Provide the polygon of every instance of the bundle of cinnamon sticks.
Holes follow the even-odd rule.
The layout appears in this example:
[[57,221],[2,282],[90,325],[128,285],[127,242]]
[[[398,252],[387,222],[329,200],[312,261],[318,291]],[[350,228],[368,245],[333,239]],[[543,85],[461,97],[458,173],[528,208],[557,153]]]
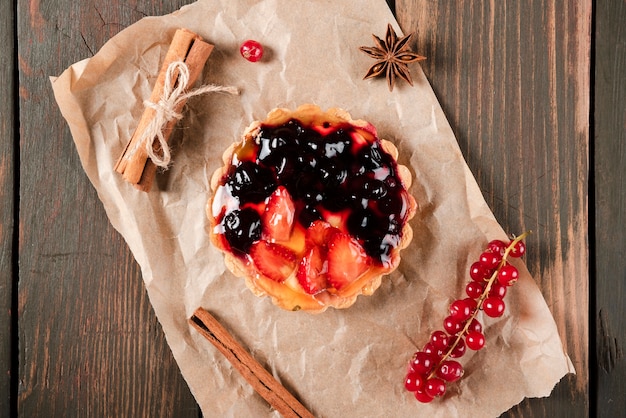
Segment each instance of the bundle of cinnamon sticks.
[[[151,189],[156,173],[157,167],[149,157],[146,147],[146,143],[153,148],[155,154],[163,153],[162,148],[154,138],[145,138],[146,131],[151,122],[155,118],[157,111],[152,107],[146,106],[136,129],[114,168],[119,173],[139,190],[147,192]],[[189,70],[188,86],[192,86],[200,76],[207,60],[213,49],[213,45],[206,42],[198,35],[186,29],[178,29],[174,36],[159,73],[149,101],[157,104],[163,95],[167,80],[174,86],[177,82],[178,73],[173,73],[173,80],[168,80],[168,70],[171,64],[178,61],[185,63]],[[167,142],[168,142],[178,119],[173,119],[166,122],[160,131]],[[170,110],[179,114],[185,104],[184,100],[177,103],[175,108]]]

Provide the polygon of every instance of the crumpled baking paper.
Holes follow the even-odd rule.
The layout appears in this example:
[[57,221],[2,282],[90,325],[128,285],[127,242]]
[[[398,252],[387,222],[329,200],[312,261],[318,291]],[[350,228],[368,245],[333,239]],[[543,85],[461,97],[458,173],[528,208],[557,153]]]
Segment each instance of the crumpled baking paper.
[[[113,37],[95,56],[76,63],[52,81],[55,97],[70,129],[85,172],[96,189],[112,225],[123,235],[141,269],[148,295],[180,369],[205,416],[265,416],[277,414],[186,321],[198,306],[210,310],[244,346],[318,417],[428,416],[432,417],[497,416],[527,397],[546,397],[561,377],[574,370],[562,347],[553,318],[539,290],[524,265],[517,262],[522,277],[506,296],[507,311],[500,319],[485,318],[487,346],[481,351],[467,353],[462,359],[466,372],[462,380],[449,386],[445,398],[423,405],[402,387],[408,360],[434,329],[441,329],[449,302],[462,296],[468,269],[490,239],[508,237],[493,216],[461,154],[452,131],[418,63],[409,65],[416,85],[412,88],[401,80],[391,93],[384,79],[361,80],[373,61],[357,48],[372,43],[371,33],[383,36],[389,21],[400,34],[400,29],[384,0],[341,2],[325,0],[294,2],[287,0],[206,0],[191,4],[168,16],[144,18]],[[294,108],[303,103],[345,108],[356,119],[366,119],[377,127],[379,135],[394,142],[400,151],[400,163],[409,166],[414,178],[410,191],[421,207],[411,224],[415,233],[398,270],[386,278],[374,296],[361,296],[351,308],[314,315],[304,312],[287,312],[275,307],[268,298],[257,298],[224,267],[222,255],[210,244],[206,229],[205,206],[210,194],[209,177],[221,165],[221,154],[231,142],[238,140],[251,121],[262,118],[274,107]],[[240,97],[216,94],[191,98],[173,139],[174,162],[170,170],[159,175],[151,193],[139,192],[112,170],[143,112],[143,101],[148,98],[175,29],[188,28],[216,46],[205,68],[204,82],[241,88]],[[249,37],[263,43],[267,54],[261,63],[248,63],[238,54],[239,45]]]

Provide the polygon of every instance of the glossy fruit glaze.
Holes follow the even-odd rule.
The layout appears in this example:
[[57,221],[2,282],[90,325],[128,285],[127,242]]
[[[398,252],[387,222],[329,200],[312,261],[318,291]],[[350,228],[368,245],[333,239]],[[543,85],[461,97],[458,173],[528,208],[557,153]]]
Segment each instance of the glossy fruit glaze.
[[296,222],[306,229],[314,220],[325,220],[356,238],[375,262],[385,264],[400,240],[408,209],[407,193],[398,175],[397,164],[391,155],[384,151],[379,140],[369,141],[357,133],[351,125],[324,127],[304,127],[294,119],[280,126],[262,126],[254,142],[244,143],[236,153],[232,163],[221,182],[232,203],[223,207],[216,218],[223,227],[223,233],[230,249],[246,255],[253,243],[261,238],[263,228],[261,220],[266,201],[279,186],[284,186],[294,202]]
[[[410,241],[412,235],[407,220],[414,215],[416,204],[407,191],[403,179],[411,180],[408,170],[396,163],[397,149],[390,143],[377,138],[375,128],[366,122],[344,118],[344,114],[320,114],[318,108],[305,107],[298,110],[304,119],[284,113],[272,113],[267,122],[255,122],[244,135],[244,139],[227,150],[224,157],[225,165],[215,173],[211,181],[214,193],[209,206],[213,242],[236,262],[233,270],[238,276],[244,269],[253,289],[272,295],[281,307],[319,310],[328,305],[347,307],[359,293],[371,294],[380,283],[381,275],[394,271],[400,260],[399,253]],[[314,299],[300,299],[294,294],[305,294]]]

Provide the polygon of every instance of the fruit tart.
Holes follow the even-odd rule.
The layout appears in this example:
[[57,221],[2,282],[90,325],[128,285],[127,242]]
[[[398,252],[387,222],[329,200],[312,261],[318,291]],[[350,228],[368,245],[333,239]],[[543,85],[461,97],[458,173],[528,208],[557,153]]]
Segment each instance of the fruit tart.
[[380,286],[382,277],[396,269],[400,261],[400,251],[410,243],[413,234],[408,222],[416,213],[417,204],[407,190],[411,182],[411,174],[407,167],[397,164],[398,150],[392,143],[378,138],[375,127],[365,121],[352,119],[346,111],[335,108],[324,111],[313,105],[303,105],[295,110],[277,109],[270,112],[264,121],[255,121],[245,131],[242,139],[229,147],[223,154],[223,165],[211,176],[212,195],[207,205],[211,240],[225,255],[226,267],[237,276],[244,277],[247,285],[257,296],[269,295],[277,306],[289,310],[324,311],[327,307],[346,308],[352,305],[359,294],[370,295]]

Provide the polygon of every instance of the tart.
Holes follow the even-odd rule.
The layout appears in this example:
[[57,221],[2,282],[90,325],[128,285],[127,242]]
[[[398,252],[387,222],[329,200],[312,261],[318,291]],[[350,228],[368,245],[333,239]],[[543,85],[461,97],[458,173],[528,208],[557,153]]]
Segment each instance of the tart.
[[255,121],[245,131],[242,139],[229,147],[223,154],[223,165],[213,173],[210,182],[212,194],[207,205],[211,242],[225,254],[225,264],[232,273],[245,279],[247,286],[258,296],[269,295],[275,304],[284,309],[320,312],[329,307],[346,308],[352,305],[359,294],[370,295],[380,286],[382,277],[395,270],[400,262],[400,252],[412,240],[412,231],[408,222],[416,212],[417,204],[408,192],[411,182],[411,174],[407,167],[397,164],[398,150],[392,143],[378,138],[375,127],[364,120],[353,120],[346,111],[336,108],[325,111],[314,105],[303,105],[295,110],[273,109],[264,121]]

